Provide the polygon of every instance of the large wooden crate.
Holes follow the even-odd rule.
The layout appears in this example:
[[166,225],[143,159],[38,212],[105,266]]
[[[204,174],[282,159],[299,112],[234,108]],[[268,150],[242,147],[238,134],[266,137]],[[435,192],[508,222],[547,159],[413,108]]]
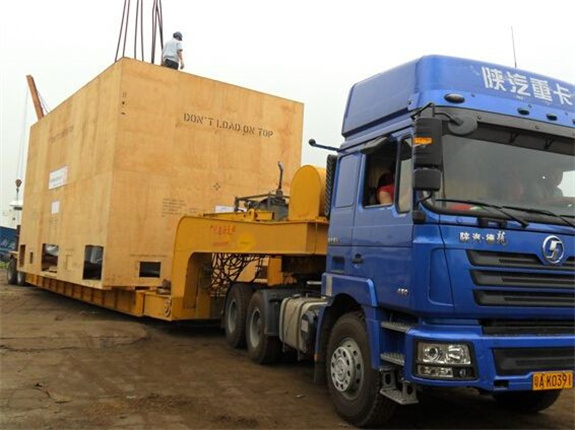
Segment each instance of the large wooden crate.
[[303,115],[303,104],[232,85],[130,59],[122,59],[110,67],[33,126],[30,135],[20,247],[20,269],[28,273],[53,277],[63,281],[105,289],[116,287],[128,288],[157,286],[170,275],[176,225],[182,215],[214,211],[217,206],[232,206],[235,196],[264,193],[276,188],[279,175],[277,162],[281,161],[285,168],[283,188],[289,192],[288,181],[300,164]]

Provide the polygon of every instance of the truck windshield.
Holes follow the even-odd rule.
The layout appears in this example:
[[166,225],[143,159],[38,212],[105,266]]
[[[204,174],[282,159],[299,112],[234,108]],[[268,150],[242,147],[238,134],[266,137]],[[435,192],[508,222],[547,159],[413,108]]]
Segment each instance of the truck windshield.
[[478,138],[467,138],[450,135],[443,136],[443,186],[437,196],[436,205],[444,210],[453,211],[492,211],[474,204],[461,202],[461,200],[471,200],[510,209],[512,213],[517,214],[525,210],[531,218],[539,216],[549,216],[549,212],[567,218],[575,217],[575,161],[574,152],[575,142],[571,139],[548,136],[523,135],[507,131],[500,130],[496,132],[480,133]]

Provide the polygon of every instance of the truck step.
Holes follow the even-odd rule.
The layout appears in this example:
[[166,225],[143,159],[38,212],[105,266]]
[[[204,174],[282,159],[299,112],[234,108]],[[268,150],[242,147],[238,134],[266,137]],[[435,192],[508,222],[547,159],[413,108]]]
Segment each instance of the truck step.
[[401,322],[388,321],[385,321],[381,322],[381,327],[387,329],[396,331],[406,333],[412,328],[414,327],[414,325],[409,323]]
[[381,359],[387,362],[402,366],[406,365],[405,364],[405,358],[404,354],[400,353],[396,353],[389,352],[385,353],[382,353],[380,356]]
[[390,390],[383,390],[385,389],[380,390],[380,394],[391,399],[392,400],[401,405],[407,405],[420,403],[417,398],[416,392],[413,388],[409,393],[406,389],[406,387],[403,387],[403,390],[394,389]]
[[400,405],[406,405],[418,403],[416,386],[406,381],[398,382],[398,375],[397,368],[390,366],[383,366],[380,368],[381,376],[381,380],[382,384],[380,388],[380,394],[387,397]]

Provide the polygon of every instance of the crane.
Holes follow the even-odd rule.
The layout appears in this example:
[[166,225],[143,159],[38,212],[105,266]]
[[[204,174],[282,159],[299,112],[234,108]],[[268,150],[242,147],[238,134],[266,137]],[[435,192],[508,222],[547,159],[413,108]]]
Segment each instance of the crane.
[[44,117],[47,110],[44,103],[42,103],[41,97],[37,89],[34,79],[31,75],[27,75],[26,77],[36,113],[38,120]]

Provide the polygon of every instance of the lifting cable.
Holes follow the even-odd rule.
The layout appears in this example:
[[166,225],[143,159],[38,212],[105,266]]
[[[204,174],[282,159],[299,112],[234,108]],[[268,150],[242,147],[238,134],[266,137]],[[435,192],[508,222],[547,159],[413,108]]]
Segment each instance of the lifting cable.
[[[140,37],[140,42],[141,60],[145,62],[144,53],[144,41],[143,36],[144,32],[143,25],[143,0],[137,0],[136,9],[135,29],[134,38],[134,58],[138,59],[137,58],[137,50],[138,34]],[[138,18],[140,22],[140,29],[139,33],[138,32]]]
[[159,34],[160,40],[160,50],[163,46],[163,21],[161,0],[154,0],[152,11],[152,40],[151,63],[154,64],[155,62],[156,40],[156,35]]
[[[18,150],[18,154],[16,176],[18,181],[20,181],[24,173],[25,158],[27,153],[28,131],[28,112],[29,96],[34,99],[33,91],[35,91],[41,110],[41,115],[37,119],[41,119],[46,114],[50,112],[50,108],[45,100],[38,90],[31,76],[27,76],[33,81],[32,88],[29,83],[26,86],[24,101],[25,99],[24,109],[22,115],[22,125]],[[17,196],[19,187],[17,183]]]
[[136,3],[136,14],[135,21],[134,42],[134,58],[137,59],[137,52],[138,32],[138,26],[139,22],[138,21],[140,9],[140,5],[141,1],[137,0]]
[[[121,24],[119,37],[118,38],[117,50],[116,51],[115,61],[117,61],[121,42],[122,38],[122,33],[124,29],[124,25],[126,25],[126,30],[127,30],[129,15],[129,0],[124,0],[124,5]],[[121,56],[124,56],[125,52],[125,48],[126,38],[124,37],[123,55]]]
[[28,128],[27,126],[28,106],[28,100],[29,90],[26,85],[25,98],[25,104],[23,114],[23,119],[21,133],[21,138],[19,147],[18,152],[18,160],[17,165],[16,178],[21,179],[24,171],[24,159],[26,151],[25,147],[27,139],[26,140]]
[[44,115],[50,112],[51,108],[50,108],[45,100],[38,90],[37,92],[40,102]]
[[[134,46],[133,57],[138,60],[138,40],[140,45],[139,49],[141,56],[140,60],[145,61],[144,46],[144,0],[136,0],[134,30]],[[121,24],[118,39],[115,58],[114,62],[119,60],[118,59],[126,56],[126,48],[130,23],[131,0],[124,0]],[[151,58],[151,63],[154,63],[156,46],[157,35],[159,32],[160,42],[160,50],[163,46],[163,22],[161,0],[154,0],[152,8],[152,35]]]

